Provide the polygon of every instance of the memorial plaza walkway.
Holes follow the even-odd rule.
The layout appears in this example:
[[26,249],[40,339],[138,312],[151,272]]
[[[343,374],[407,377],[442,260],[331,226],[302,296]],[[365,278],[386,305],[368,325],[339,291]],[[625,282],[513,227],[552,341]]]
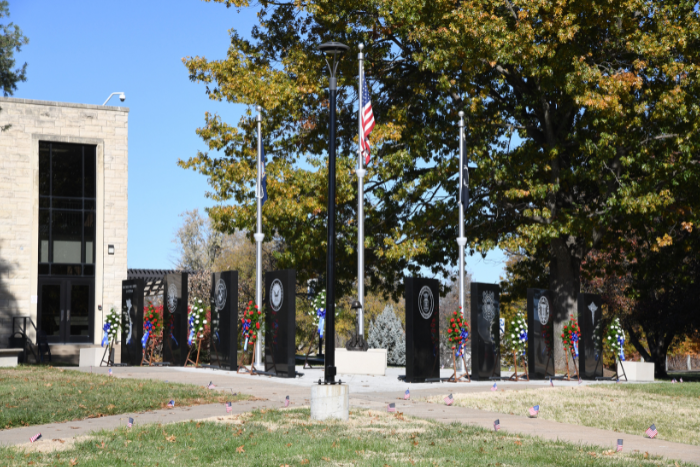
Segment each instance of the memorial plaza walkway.
[[[535,436],[549,440],[558,440],[613,449],[618,438],[623,437],[626,452],[637,451],[693,463],[700,465],[700,447],[599,429],[567,424],[541,419],[530,419],[523,415],[512,415],[475,409],[423,402],[417,399],[429,396],[489,391],[493,382],[407,384],[398,379],[403,369],[389,368],[386,376],[338,376],[350,389],[350,409],[357,408],[385,410],[388,403],[396,403],[396,410],[408,416],[425,418],[447,423],[457,422],[492,429],[494,419],[500,419],[501,429],[511,433]],[[127,417],[133,417],[138,424],[175,422],[232,416],[256,409],[283,407],[285,397],[289,395],[292,408],[308,406],[311,386],[324,376],[321,367],[310,369],[296,368],[303,375],[294,379],[284,379],[265,376],[254,376],[210,369],[142,367],[117,367],[113,369],[114,377],[159,380],[205,386],[211,381],[217,386],[214,390],[252,395],[256,399],[234,403],[232,414],[225,414],[221,404],[212,404],[118,415],[0,431],[0,445],[24,445],[30,436],[40,431],[46,440],[63,439],[86,435],[95,430],[109,429],[126,424]],[[512,390],[549,386],[548,382],[513,382],[503,381],[498,383],[499,389]],[[107,374],[108,368],[80,368],[80,370]],[[556,381],[557,386],[576,386],[576,382]],[[409,387],[412,400],[403,400],[403,393]],[[447,377],[452,372],[442,369],[442,376]]]

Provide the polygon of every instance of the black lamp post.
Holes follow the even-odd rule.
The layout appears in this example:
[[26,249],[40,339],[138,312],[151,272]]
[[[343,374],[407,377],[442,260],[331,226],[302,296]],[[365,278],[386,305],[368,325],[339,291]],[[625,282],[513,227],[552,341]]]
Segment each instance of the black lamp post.
[[324,384],[335,384],[336,369],[335,364],[335,325],[334,321],[335,315],[335,204],[336,182],[335,170],[336,148],[335,135],[336,113],[336,98],[337,88],[336,71],[342,54],[350,48],[346,45],[335,42],[328,42],[318,46],[319,50],[324,54],[329,71],[330,117],[329,145],[328,152],[329,161],[328,186],[328,226],[327,259],[326,312],[325,323],[326,327],[325,342],[326,347],[324,380]]

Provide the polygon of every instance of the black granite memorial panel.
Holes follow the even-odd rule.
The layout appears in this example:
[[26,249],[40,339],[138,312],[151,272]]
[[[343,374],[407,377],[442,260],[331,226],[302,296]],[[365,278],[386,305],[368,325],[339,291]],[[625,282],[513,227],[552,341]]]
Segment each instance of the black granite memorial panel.
[[238,271],[226,271],[212,274],[211,293],[211,311],[210,360],[212,365],[218,365],[222,368],[226,368],[233,371],[237,370],[238,314]]
[[142,354],[142,346],[141,339],[143,335],[144,284],[144,280],[124,280],[122,283],[122,308],[121,331],[121,363],[136,366],[140,365]]
[[406,382],[424,382],[428,380],[440,381],[439,335],[439,281],[434,279],[410,278],[406,277],[405,283],[406,331]]
[[552,308],[552,300],[551,291],[544,289],[527,289],[527,296],[528,347],[527,351],[528,371],[530,379],[544,379],[555,376],[553,337],[554,318]]
[[164,275],[164,301],[163,320],[164,324],[163,335],[163,362],[181,366],[185,364],[189,349],[187,345],[188,277],[188,273],[177,273]]
[[265,357],[265,370],[281,377],[294,378],[296,374],[295,369],[295,341],[296,319],[296,271],[292,269],[269,272],[265,273]]
[[581,331],[581,338],[579,344],[579,371],[582,379],[593,379],[603,376],[602,347],[603,330],[602,317],[602,299],[600,295],[594,294],[586,294],[580,293],[578,297],[578,320]]
[[491,284],[471,282],[471,353],[472,370],[471,377],[476,380],[487,380],[492,377],[499,378],[501,373],[500,364],[500,286]]

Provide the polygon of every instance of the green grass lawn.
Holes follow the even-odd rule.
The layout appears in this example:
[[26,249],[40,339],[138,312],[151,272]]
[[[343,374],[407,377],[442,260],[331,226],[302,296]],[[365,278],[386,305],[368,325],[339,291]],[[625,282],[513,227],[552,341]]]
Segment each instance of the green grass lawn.
[[677,466],[682,464],[629,452],[616,453],[599,447],[581,446],[489,431],[457,424],[449,425],[382,412],[352,410],[350,422],[310,422],[308,409],[262,410],[235,417],[223,417],[207,422],[190,422],[167,425],[146,425],[100,432],[75,444],[52,442],[27,445],[17,448],[0,448],[0,464],[11,466],[27,465],[136,466],[148,465],[265,466],[339,465],[350,466],[451,466],[477,465],[562,466],[662,465]]
[[[524,390],[500,390],[495,392],[468,394],[455,394],[455,405],[492,411],[526,416],[528,408],[536,404],[540,405],[539,417],[565,423],[581,425],[643,436],[646,429],[654,422],[659,433],[657,438],[687,444],[700,445],[700,383],[673,384],[665,382],[646,384],[602,384],[578,387],[561,387]],[[430,402],[442,403],[442,397],[431,397]]]
[[243,395],[233,396],[196,386],[147,380],[125,379],[42,366],[20,366],[0,369],[0,429],[65,421],[156,409],[163,407],[173,398],[178,406],[241,400],[250,397]]

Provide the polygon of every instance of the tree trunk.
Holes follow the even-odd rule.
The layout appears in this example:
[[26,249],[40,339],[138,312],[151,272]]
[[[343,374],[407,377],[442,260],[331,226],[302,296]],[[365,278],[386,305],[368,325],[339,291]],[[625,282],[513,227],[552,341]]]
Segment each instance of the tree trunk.
[[577,316],[577,301],[580,288],[580,272],[581,256],[576,247],[574,237],[565,237],[552,240],[550,244],[550,260],[549,281],[554,303],[550,306],[550,318],[553,322],[553,343],[556,357],[555,364],[555,370],[564,368],[566,355],[561,336],[563,328],[570,315]]
[[649,331],[642,325],[642,330],[646,338],[649,351],[642,345],[639,334],[631,328],[626,329],[632,343],[635,348],[646,362],[654,362],[655,378],[665,378],[667,375],[665,364],[667,354],[670,344],[675,336],[675,333],[665,333],[659,330],[655,331]]

